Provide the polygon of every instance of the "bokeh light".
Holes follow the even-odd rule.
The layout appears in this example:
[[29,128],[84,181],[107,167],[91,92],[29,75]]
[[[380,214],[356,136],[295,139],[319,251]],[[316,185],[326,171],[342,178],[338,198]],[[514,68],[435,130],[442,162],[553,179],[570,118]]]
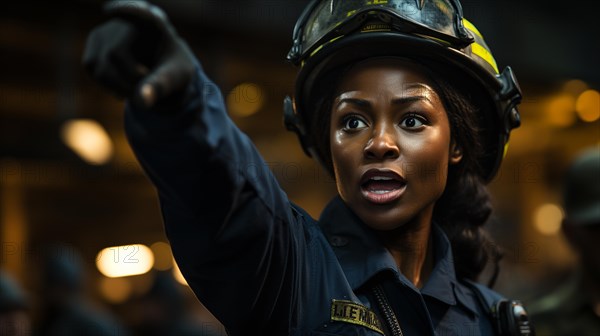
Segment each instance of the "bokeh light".
[[588,122],[593,122],[600,119],[600,93],[595,90],[586,90],[579,95],[576,102],[576,111],[578,115],[583,121]]
[[547,103],[546,108],[546,115],[548,123],[554,126],[561,127],[567,127],[571,125],[576,121],[575,110],[575,98],[573,95],[566,93],[561,93],[551,97]]
[[578,79],[573,79],[565,82],[562,88],[563,91],[575,96],[579,95],[580,94],[584,91],[588,89],[588,85],[583,81]]
[[157,242],[151,245],[150,248],[154,255],[154,266],[153,266],[156,270],[163,271],[170,269],[173,265],[173,259],[170,246],[169,244],[161,241],[162,242]]
[[263,106],[265,98],[265,92],[258,84],[252,83],[241,83],[232,90],[230,92],[227,97],[227,108],[230,114],[240,117],[248,117],[258,112]]
[[122,277],[147,273],[152,267],[154,263],[154,257],[151,249],[143,244],[138,244],[108,247],[102,250],[97,254],[96,263],[98,270],[104,275],[111,278]]
[[130,281],[126,278],[112,278],[104,277],[100,279],[99,286],[99,290],[103,297],[110,303],[117,304],[125,302],[130,296],[132,292],[132,287]]
[[564,213],[563,209],[559,206],[555,204],[547,203],[549,204],[544,204],[537,208],[534,213],[534,223],[537,230],[541,233],[545,235],[553,235],[557,234],[560,230],[562,221],[564,217]]
[[61,137],[64,143],[85,161],[90,164],[95,165],[101,165],[106,163],[112,158],[114,150],[112,142],[106,131],[97,121],[89,119],[79,119],[77,120],[70,120],[64,123],[61,130]]

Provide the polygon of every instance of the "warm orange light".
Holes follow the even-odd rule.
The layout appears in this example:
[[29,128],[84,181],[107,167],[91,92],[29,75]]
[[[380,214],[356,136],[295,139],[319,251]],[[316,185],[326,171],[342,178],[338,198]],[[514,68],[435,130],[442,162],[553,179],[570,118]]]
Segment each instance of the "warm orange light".
[[579,116],[583,121],[588,122],[593,122],[600,119],[600,93],[595,90],[586,90],[579,95],[576,102],[576,111]]
[[126,301],[130,296],[132,292],[132,287],[130,282],[128,278],[102,278],[99,283],[99,288],[100,292],[107,301],[117,304]]
[[175,260],[173,260],[173,275],[176,281],[183,285],[188,286],[189,286],[186,280],[182,274]]
[[154,263],[154,257],[151,249],[144,245],[140,244],[129,245],[109,247],[102,250],[98,253],[96,260],[96,264],[99,271],[104,275],[112,278],[143,274],[149,272]]
[[579,95],[579,94],[588,89],[588,85],[583,81],[578,79],[574,79],[568,81],[564,83],[563,87],[563,91],[575,96]]
[[170,245],[164,242],[156,242],[150,246],[155,258],[154,263],[154,268],[160,271],[164,271],[170,269],[173,265],[173,259],[171,251]]
[[106,163],[111,159],[114,150],[112,142],[106,131],[97,121],[89,119],[80,119],[78,120],[71,120],[64,123],[61,130],[61,137],[64,143],[76,153],[85,161],[90,164],[99,165]]
[[546,111],[547,121],[551,124],[555,126],[561,127],[565,127],[569,126],[575,122],[575,98],[571,95],[566,93],[562,93],[550,98],[546,106]]
[[242,83],[234,88],[227,96],[227,107],[230,114],[241,117],[246,117],[254,114],[260,110],[264,104],[265,94],[264,90],[258,85],[254,83]]
[[534,214],[534,224],[537,230],[541,233],[545,235],[553,235],[557,234],[560,230],[562,221],[564,217],[564,212],[562,208],[558,205],[548,203],[550,204],[544,204],[537,208]]

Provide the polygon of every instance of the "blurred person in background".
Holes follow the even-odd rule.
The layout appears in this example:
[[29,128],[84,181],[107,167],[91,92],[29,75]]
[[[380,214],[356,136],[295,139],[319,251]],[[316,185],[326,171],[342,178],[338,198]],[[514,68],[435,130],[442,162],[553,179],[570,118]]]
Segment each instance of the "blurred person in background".
[[41,276],[39,280],[40,305],[41,309],[40,316],[40,321],[36,323],[35,334],[39,336],[68,336],[73,335],[108,336],[124,336],[128,334],[123,326],[106,310],[102,309],[88,298],[85,291],[86,278],[82,259],[79,252],[72,246],[60,245],[55,245],[45,248],[41,258]]
[[148,292],[137,300],[133,306],[137,317],[136,321],[132,327],[132,333],[136,336],[222,336],[216,332],[217,328],[210,328],[210,325],[194,319],[187,306],[184,294],[170,271],[164,271],[162,272],[156,272],[154,281],[152,286]]
[[18,283],[4,270],[0,269],[0,336],[27,336],[31,335],[31,321],[29,301],[24,291]]
[[566,282],[551,293],[537,300],[530,305],[530,313],[539,335],[555,335],[559,336],[576,335],[594,336],[600,334],[600,147],[596,146],[581,153],[574,161],[567,172],[564,182],[563,201],[565,213],[565,217],[562,223],[562,232],[578,256],[578,263]]

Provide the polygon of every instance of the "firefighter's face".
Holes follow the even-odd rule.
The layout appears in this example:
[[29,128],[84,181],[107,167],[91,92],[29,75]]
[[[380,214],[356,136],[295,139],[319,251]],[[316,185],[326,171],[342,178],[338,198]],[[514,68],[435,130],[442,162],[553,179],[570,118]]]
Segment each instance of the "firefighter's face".
[[344,75],[335,93],[331,114],[330,135],[330,146],[336,182],[340,196],[366,224],[377,230],[394,230],[414,221],[430,221],[435,203],[445,189],[449,164],[455,164],[461,160],[460,152],[454,149],[451,139],[450,127],[446,111],[430,80],[412,64],[396,59],[379,59],[363,62],[355,66]]

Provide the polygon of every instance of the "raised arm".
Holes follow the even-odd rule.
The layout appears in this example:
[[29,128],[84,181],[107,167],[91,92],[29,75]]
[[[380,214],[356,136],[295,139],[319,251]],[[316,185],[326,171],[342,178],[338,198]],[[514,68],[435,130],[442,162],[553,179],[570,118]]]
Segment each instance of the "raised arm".
[[145,2],[120,1],[108,4],[107,11],[112,19],[93,30],[89,37],[83,60],[92,77],[116,94],[128,99],[125,117],[127,135],[139,161],[157,189],[166,230],[179,266],[197,296],[233,334],[266,331],[284,335],[297,318],[297,304],[305,262],[303,253],[305,244],[303,216],[296,212],[250,140],[237,128],[227,115],[219,89],[208,79],[185,43],[179,37],[160,9]]

